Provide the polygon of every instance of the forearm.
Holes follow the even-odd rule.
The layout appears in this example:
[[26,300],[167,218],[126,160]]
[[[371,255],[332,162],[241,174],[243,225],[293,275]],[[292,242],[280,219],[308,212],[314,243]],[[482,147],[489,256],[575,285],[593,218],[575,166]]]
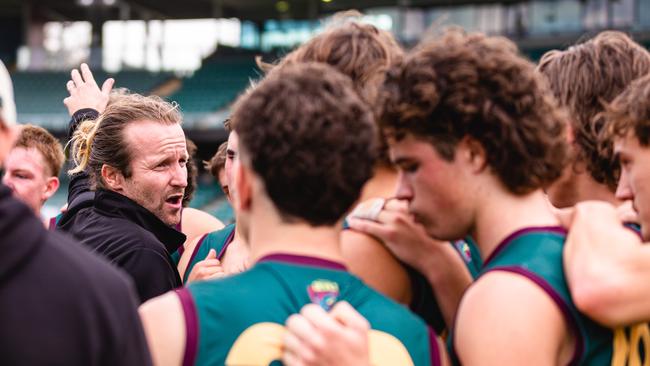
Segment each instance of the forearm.
[[460,301],[466,289],[472,283],[472,278],[461,258],[451,245],[444,244],[436,246],[434,251],[428,256],[419,269],[427,279],[433,290],[446,324],[450,328],[453,324]]
[[581,266],[576,266],[570,286],[577,306],[582,311],[599,322],[610,327],[616,327],[641,322],[650,321],[650,267],[650,247],[644,246],[639,246],[620,251],[614,255],[603,256]]

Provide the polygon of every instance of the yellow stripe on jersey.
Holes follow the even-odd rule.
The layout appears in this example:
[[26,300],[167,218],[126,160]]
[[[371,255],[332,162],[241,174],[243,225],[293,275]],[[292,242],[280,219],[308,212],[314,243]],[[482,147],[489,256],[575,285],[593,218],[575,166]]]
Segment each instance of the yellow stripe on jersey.
[[[281,361],[284,335],[286,331],[283,325],[275,323],[265,322],[253,325],[244,331],[237,339],[230,350],[225,363],[228,366],[267,366],[277,359]],[[375,330],[371,330],[369,334],[369,348],[371,365],[380,366],[392,366],[396,365],[413,366],[414,364],[405,346],[395,337],[387,333]]]
[[[613,345],[613,354],[611,366],[650,366],[650,329],[647,323],[642,323],[634,326],[630,327],[630,337],[629,341],[624,327],[615,329]],[[639,350],[641,347],[644,351],[644,359],[642,360]]]

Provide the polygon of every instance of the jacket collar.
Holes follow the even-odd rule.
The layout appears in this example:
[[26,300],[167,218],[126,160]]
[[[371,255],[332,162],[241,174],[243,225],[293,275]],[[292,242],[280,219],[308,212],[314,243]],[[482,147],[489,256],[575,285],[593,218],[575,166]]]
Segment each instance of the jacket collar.
[[155,235],[158,240],[163,243],[170,254],[176,251],[186,240],[186,236],[173,228],[168,226],[152,213],[143,207],[127,197],[118,193],[111,191],[102,189],[98,189],[95,194],[94,207],[107,216],[124,218],[136,224]]
[[27,206],[13,197],[11,191],[7,186],[0,184],[0,249],[3,253],[0,256],[0,282],[3,282],[9,276],[13,274],[23,264],[28,261],[41,246],[47,233],[42,223]]

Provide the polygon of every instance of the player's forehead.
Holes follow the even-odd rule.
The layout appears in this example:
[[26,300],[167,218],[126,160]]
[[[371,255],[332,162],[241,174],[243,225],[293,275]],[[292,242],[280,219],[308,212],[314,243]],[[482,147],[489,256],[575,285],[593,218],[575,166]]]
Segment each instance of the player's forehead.
[[408,134],[398,139],[392,138],[388,140],[390,157],[393,162],[398,163],[404,160],[424,160],[433,159],[437,157],[435,149],[431,142],[425,140],[409,134]]
[[33,147],[14,147],[8,154],[4,165],[7,170],[30,170],[36,171],[45,169],[45,160],[42,153],[37,149]]

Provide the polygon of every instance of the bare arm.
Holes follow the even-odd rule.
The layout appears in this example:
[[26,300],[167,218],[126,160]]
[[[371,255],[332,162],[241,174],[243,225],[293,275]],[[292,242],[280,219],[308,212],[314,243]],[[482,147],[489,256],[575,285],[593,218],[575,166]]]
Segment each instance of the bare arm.
[[375,221],[356,219],[350,219],[349,224],[352,229],[374,236],[384,243],[396,257],[413,267],[425,276],[433,289],[447,326],[452,324],[461,298],[466,288],[472,281],[471,275],[459,255],[449,243],[438,241],[428,236],[422,226],[414,221],[407,212],[404,202],[390,199]]
[[411,295],[410,280],[408,274],[402,265],[383,244],[376,239],[368,235],[352,230],[344,230],[341,234],[341,246],[344,258],[349,269],[352,273],[358,276],[367,284],[374,289],[400,303],[407,304],[411,302]]
[[561,311],[544,291],[522,276],[504,272],[492,272],[482,277],[469,289],[460,306],[456,323],[454,342],[456,352],[462,364],[470,366],[477,365],[485,366],[496,365],[551,365],[568,364],[573,353],[573,346]]
[[187,237],[187,242],[204,234],[221,229],[225,226],[219,219],[203,211],[193,208],[188,207],[183,209],[182,220],[182,231]]
[[583,312],[604,325],[614,327],[650,320],[650,247],[642,244],[638,236],[629,229],[624,228],[615,207],[602,202],[585,202],[577,205],[570,220],[570,229],[564,252],[564,264],[567,280],[576,305]]
[[181,365],[186,344],[185,319],[182,309],[181,303],[177,294],[170,292],[166,294],[148,301],[139,307],[139,311],[150,351],[154,365],[166,366],[167,365],[174,366]]

